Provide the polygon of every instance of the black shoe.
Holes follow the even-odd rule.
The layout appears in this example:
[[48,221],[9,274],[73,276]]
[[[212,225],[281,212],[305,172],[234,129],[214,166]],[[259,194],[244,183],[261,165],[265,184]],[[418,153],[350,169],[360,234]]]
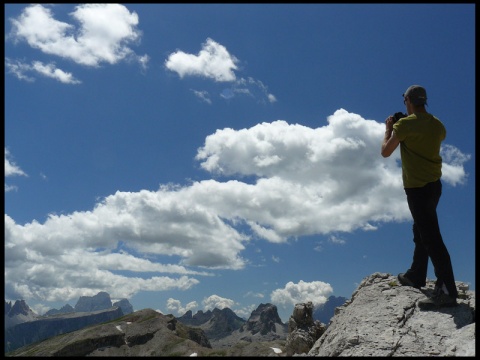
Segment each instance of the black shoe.
[[418,307],[423,310],[427,310],[436,308],[445,307],[452,307],[458,305],[455,297],[446,294],[441,290],[435,294],[431,297],[426,299],[419,300],[417,304]]
[[410,286],[419,289],[421,288],[421,286],[415,283],[408,278],[405,273],[399,273],[397,277],[400,283],[404,286]]

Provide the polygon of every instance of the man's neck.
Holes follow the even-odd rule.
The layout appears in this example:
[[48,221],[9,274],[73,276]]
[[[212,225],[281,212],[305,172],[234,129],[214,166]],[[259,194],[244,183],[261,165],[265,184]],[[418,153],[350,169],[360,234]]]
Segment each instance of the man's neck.
[[411,112],[412,114],[415,113],[427,113],[427,112],[424,106],[412,106]]

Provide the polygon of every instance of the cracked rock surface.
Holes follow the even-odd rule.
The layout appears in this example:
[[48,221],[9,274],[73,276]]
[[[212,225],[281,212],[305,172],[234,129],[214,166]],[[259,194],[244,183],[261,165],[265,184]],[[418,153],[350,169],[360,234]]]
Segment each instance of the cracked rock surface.
[[395,276],[387,273],[375,273],[365,278],[344,306],[338,307],[326,331],[315,343],[308,353],[308,356],[469,356],[475,356],[475,291],[468,291],[468,284],[457,282],[459,293],[458,306],[441,308],[427,311],[418,309],[417,301],[424,298],[432,292],[435,284],[434,280],[428,280],[425,288],[417,289],[401,285]]

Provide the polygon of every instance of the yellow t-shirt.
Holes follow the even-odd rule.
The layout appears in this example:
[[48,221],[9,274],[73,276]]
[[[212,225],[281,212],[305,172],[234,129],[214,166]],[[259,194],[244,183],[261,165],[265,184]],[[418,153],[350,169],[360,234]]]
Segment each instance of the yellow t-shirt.
[[401,119],[394,124],[393,130],[400,143],[403,183],[405,188],[424,187],[427,183],[436,181],[441,177],[442,159],[440,155],[440,150],[441,142],[446,138],[446,129],[439,119],[428,113],[416,113]]

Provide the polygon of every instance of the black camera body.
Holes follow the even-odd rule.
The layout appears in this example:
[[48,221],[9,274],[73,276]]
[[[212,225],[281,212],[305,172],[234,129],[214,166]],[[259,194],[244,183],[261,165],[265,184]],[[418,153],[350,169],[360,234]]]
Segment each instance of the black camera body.
[[405,114],[401,112],[396,112],[393,116],[394,118],[394,122],[392,123],[395,123],[400,119],[408,116],[406,115],[408,114]]

